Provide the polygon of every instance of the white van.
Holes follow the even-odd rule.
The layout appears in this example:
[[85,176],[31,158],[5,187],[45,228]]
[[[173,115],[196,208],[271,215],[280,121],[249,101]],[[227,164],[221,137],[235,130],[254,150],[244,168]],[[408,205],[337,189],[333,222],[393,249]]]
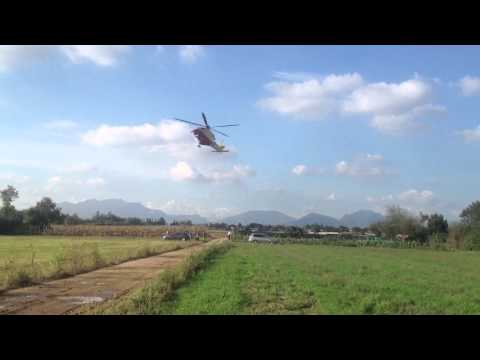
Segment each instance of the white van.
[[265,234],[261,233],[253,233],[249,236],[248,241],[249,242],[267,242],[271,243],[275,242],[273,238]]

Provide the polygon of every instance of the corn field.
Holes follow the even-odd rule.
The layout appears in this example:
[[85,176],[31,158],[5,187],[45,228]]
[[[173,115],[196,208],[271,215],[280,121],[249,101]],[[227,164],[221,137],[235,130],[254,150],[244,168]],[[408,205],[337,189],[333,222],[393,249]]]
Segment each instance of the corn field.
[[157,226],[127,225],[98,225],[85,224],[81,225],[54,225],[48,230],[47,235],[76,236],[104,236],[133,237],[156,238],[166,235],[168,230],[169,234],[188,232],[194,234],[199,233],[202,238],[204,233],[206,233],[206,238],[211,239],[225,236],[225,231],[210,230],[205,226],[187,226],[183,225],[179,226]]

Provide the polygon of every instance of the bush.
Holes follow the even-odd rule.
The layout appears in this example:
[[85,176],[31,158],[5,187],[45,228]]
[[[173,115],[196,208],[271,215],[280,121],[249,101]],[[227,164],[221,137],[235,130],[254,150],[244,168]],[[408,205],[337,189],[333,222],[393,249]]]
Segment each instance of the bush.
[[467,250],[480,250],[480,229],[476,228],[477,229],[472,229],[467,232],[464,238],[464,249]]

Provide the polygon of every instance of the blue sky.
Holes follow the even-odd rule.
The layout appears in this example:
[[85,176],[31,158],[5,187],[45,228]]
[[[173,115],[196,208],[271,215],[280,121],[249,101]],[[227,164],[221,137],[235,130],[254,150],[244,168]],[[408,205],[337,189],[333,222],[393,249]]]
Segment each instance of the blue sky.
[[[313,211],[337,217],[361,209],[384,210],[387,205],[397,204],[413,211],[440,211],[453,220],[463,208],[478,197],[480,134],[480,70],[480,46],[91,46],[59,46],[0,46],[0,186],[15,185],[20,191],[19,208],[32,205],[43,196],[50,196],[56,201],[79,201],[91,198],[122,198],[173,213],[198,213],[213,219],[247,210],[274,209],[297,217]],[[227,129],[230,138],[218,137],[233,152],[220,155],[197,147],[189,126],[171,120],[174,116],[198,122],[203,110],[212,124],[241,123],[240,127]]]

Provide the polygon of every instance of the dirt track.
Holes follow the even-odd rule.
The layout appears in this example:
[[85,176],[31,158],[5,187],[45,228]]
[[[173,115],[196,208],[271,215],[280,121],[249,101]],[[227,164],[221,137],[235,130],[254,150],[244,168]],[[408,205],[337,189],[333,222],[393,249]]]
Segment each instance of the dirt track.
[[217,239],[204,244],[195,245],[190,247],[146,258],[126,262],[118,265],[107,267],[87,273],[64,279],[47,282],[40,285],[7,291],[0,295],[0,314],[25,314],[29,315],[40,314],[57,315],[66,314],[83,305],[88,304],[99,303],[125,294],[131,290],[140,287],[166,269],[174,267],[180,263],[191,254],[200,251],[206,247],[223,241],[223,239]]

